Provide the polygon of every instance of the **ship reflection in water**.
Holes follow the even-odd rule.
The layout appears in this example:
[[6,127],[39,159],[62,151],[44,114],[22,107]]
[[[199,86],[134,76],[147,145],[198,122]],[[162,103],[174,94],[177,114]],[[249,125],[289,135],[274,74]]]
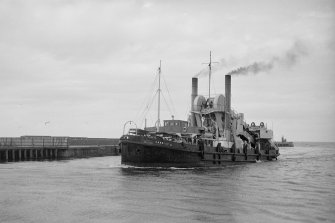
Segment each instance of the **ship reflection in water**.
[[21,162],[0,164],[0,222],[160,222],[323,222],[334,222],[335,218],[334,166],[335,144],[320,144],[316,143],[300,144],[296,143],[295,149],[285,148],[281,149],[281,158],[274,162],[265,162],[233,165],[229,164],[219,168],[148,168],[132,167],[120,164],[120,157],[104,157],[63,161],[41,162]]

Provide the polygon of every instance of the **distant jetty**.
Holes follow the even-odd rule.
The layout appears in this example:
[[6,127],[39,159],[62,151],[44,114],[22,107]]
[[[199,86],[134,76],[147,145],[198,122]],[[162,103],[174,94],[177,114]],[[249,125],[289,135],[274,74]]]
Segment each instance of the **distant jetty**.
[[282,135],[281,142],[275,142],[275,145],[279,147],[294,147],[294,143],[292,142],[288,142]]
[[43,136],[22,136],[20,137],[0,137],[0,162],[10,162],[30,160],[42,160],[46,159],[50,160],[80,158],[91,157],[120,155],[120,150],[118,144],[120,139],[106,138],[98,138],[76,137],[65,137]]

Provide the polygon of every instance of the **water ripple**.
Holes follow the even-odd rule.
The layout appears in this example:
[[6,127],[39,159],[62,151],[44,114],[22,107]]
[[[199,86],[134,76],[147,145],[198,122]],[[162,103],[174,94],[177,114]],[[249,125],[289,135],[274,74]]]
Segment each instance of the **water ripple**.
[[293,148],[285,148],[281,150],[281,155],[277,162],[261,162],[249,164],[229,165],[222,168],[139,168],[120,164],[120,157],[108,157],[48,162],[25,162],[4,164],[0,164],[0,222],[184,222],[323,222],[335,222],[335,194],[334,190],[335,180],[335,144],[299,144]]

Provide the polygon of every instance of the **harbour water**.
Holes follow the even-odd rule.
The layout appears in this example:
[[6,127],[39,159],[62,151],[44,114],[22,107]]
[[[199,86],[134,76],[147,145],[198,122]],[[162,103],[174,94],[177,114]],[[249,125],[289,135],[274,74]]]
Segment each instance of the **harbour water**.
[[120,165],[121,157],[116,156],[60,161],[35,161],[4,163],[0,164],[0,222],[184,222],[335,222],[335,143],[295,143],[295,148],[281,148],[278,161],[236,165],[229,165],[218,169],[136,168]]

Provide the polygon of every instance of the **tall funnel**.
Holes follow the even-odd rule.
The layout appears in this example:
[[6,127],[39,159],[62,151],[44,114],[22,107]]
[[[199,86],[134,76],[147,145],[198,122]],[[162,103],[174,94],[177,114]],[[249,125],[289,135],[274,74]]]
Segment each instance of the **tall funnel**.
[[227,140],[228,141],[230,141],[231,122],[231,75],[225,75],[225,126],[224,133]]
[[191,126],[195,126],[196,125],[195,114],[193,113],[192,112],[194,109],[193,110],[194,100],[198,95],[198,78],[194,77],[192,79],[192,88],[191,103]]

